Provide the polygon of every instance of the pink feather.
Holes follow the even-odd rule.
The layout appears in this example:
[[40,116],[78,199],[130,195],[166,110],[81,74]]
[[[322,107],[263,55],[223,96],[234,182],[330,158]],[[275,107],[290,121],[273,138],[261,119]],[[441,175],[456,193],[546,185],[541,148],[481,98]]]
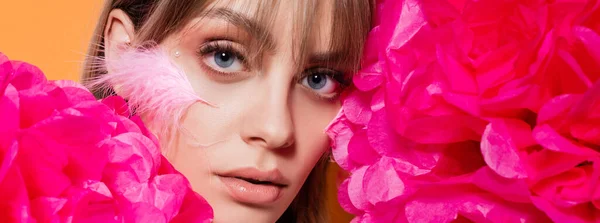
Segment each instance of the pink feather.
[[160,46],[140,49],[130,49],[122,51],[117,59],[101,60],[100,67],[107,68],[107,73],[90,82],[92,87],[107,90],[112,89],[128,101],[129,107],[146,120],[146,124],[161,140],[161,144],[168,145],[175,135],[176,131],[181,129],[181,119],[189,107],[197,101],[212,106],[211,104],[198,96],[195,92],[184,71],[171,61],[167,53]]

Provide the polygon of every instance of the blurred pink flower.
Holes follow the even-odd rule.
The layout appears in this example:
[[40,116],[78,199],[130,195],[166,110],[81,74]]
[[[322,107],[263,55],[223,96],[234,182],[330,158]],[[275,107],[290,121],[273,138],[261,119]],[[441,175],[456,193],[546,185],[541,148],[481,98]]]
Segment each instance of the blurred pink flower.
[[444,222],[467,220],[478,222],[582,222],[599,221],[597,189],[600,142],[600,108],[597,102],[600,92],[594,83],[600,83],[600,0],[531,1],[499,0],[383,0],[378,1],[374,27],[368,38],[362,68],[354,77],[355,88],[344,94],[342,111],[327,130],[332,140],[334,159],[352,175],[340,186],[339,199],[345,210],[357,216],[354,222]]
[[0,53],[0,124],[0,168],[0,222],[210,222],[212,218],[212,209],[204,199],[192,191],[186,178],[174,169],[160,153],[157,140],[144,126],[139,117],[131,115],[124,99],[115,96],[107,98],[100,102],[85,88],[76,83],[68,81],[47,81],[42,72],[30,64],[12,61]]

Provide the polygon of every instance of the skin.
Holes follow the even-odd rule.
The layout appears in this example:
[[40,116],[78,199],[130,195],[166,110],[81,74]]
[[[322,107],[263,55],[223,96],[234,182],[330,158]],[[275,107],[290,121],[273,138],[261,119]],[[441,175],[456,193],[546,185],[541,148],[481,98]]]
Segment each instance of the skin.
[[[296,196],[312,169],[328,148],[329,142],[324,130],[340,109],[336,96],[342,89],[336,80],[319,73],[326,81],[326,85],[318,90],[309,84],[305,73],[294,71],[295,56],[298,46],[292,41],[293,29],[293,1],[281,1],[276,11],[276,19],[271,26],[262,27],[271,34],[273,46],[258,56],[262,60],[250,60],[246,66],[237,59],[228,68],[221,67],[215,60],[214,52],[199,56],[198,49],[214,43],[214,38],[225,37],[230,40],[219,40],[221,46],[228,44],[238,51],[257,52],[249,43],[255,38],[254,34],[218,15],[199,16],[186,23],[185,28],[167,37],[159,46],[171,52],[171,59],[179,66],[185,70],[192,85],[198,95],[216,106],[212,107],[201,103],[193,104],[183,119],[184,129],[177,138],[174,148],[169,148],[165,153],[174,166],[188,178],[194,190],[207,199],[215,211],[215,222],[274,222],[280,217]],[[259,205],[242,203],[230,196],[217,174],[221,173],[250,166],[263,171],[278,170],[288,182],[281,197],[272,203]],[[121,47],[135,40],[134,25],[122,10],[114,10],[110,14],[105,33],[106,57],[115,57]],[[310,55],[327,54],[330,37],[332,1],[319,1],[314,31],[307,42]],[[252,19],[252,10],[248,10],[249,5],[242,5],[234,1],[220,1],[208,8],[223,8]],[[329,69],[338,69],[318,62],[307,65],[303,68],[321,67]]]

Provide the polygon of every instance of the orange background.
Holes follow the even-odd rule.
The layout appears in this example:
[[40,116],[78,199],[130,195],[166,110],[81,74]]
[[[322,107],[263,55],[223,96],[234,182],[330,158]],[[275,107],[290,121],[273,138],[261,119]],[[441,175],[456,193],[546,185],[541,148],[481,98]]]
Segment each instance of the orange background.
[[[49,79],[60,79],[79,80],[80,72],[83,60],[103,3],[103,0],[0,0],[0,52],[6,54],[10,59],[26,61],[40,67]],[[348,214],[344,213],[337,203],[336,194],[336,179],[338,168],[334,164],[328,174],[329,178],[328,200],[332,218],[332,222],[349,222],[351,218]]]

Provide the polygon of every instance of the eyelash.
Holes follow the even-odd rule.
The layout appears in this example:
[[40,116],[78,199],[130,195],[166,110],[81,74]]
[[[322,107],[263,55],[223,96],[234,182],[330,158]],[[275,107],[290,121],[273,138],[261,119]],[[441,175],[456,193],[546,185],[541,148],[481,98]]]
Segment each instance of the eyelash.
[[[227,40],[213,40],[204,44],[197,50],[197,54],[199,58],[203,58],[208,55],[213,53],[220,52],[226,52],[231,53],[245,68],[250,68],[250,64],[247,59],[246,54],[243,50],[238,50],[231,41]],[[235,74],[223,72],[208,67],[211,71],[224,76],[231,76]]]
[[[295,82],[300,83],[305,78],[311,75],[320,74],[327,76],[338,83],[340,88],[336,94],[330,97],[322,95],[314,91],[310,90],[309,91],[318,98],[330,102],[335,102],[340,96],[342,91],[350,85],[351,81],[344,73],[333,69],[317,66],[313,66],[304,70],[300,76],[298,76]],[[248,58],[243,50],[238,50],[230,40],[217,39],[219,40],[212,40],[204,44],[196,51],[199,58],[203,58],[213,53],[220,52],[227,52],[232,54],[241,64],[249,70],[251,67]],[[202,62],[203,66],[215,73],[221,76],[232,78],[237,74],[234,73],[228,73],[216,70],[206,65]]]

